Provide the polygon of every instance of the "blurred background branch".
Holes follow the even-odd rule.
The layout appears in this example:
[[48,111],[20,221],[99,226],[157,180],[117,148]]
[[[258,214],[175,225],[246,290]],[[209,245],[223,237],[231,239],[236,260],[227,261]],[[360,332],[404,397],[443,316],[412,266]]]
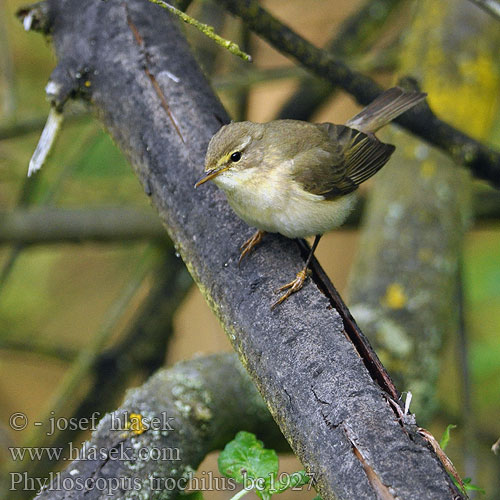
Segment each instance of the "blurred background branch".
[[[398,387],[412,391],[415,411],[426,422],[437,405],[435,398],[435,384],[440,364],[440,352],[445,338],[458,332],[459,308],[450,308],[456,301],[458,263],[471,216],[470,199],[471,184],[464,172],[458,171],[452,160],[420,143],[416,139],[393,132],[391,142],[402,144],[396,151],[395,160],[378,176],[371,191],[361,238],[360,250],[354,268],[351,286],[351,300],[355,313],[377,347],[380,355],[398,381]],[[490,109],[500,91],[500,78],[473,80],[452,57],[457,49],[470,65],[495,65],[494,49],[500,42],[500,31],[495,21],[465,0],[444,1],[432,0],[420,3],[403,49],[402,73],[416,75],[429,95],[431,105],[456,126],[483,140],[488,139],[496,109]],[[476,122],[470,115],[472,108],[483,118]],[[433,23],[432,36],[427,35],[431,18]],[[485,120],[486,111],[491,118]]]
[[[13,211],[5,212],[0,211],[0,222],[2,229],[0,236],[0,245],[16,244],[31,245],[92,242],[105,243],[129,242],[136,240],[150,240],[169,241],[164,229],[155,213],[146,208],[114,207],[105,206],[86,209],[68,209],[52,207],[43,208],[19,208]],[[481,188],[472,193],[472,218],[471,223],[479,227],[487,227],[500,221],[500,192]],[[357,229],[367,200],[360,196],[356,209],[352,212],[343,226],[344,229]]]
[[[85,394],[75,408],[71,410],[72,418],[81,421],[96,412],[101,415],[113,410],[132,381],[138,377],[145,381],[164,364],[164,358],[174,331],[174,315],[192,284],[191,279],[181,260],[170,251],[164,252],[159,263],[152,270],[153,281],[133,320],[128,322],[118,341],[105,349],[96,349],[92,360],[87,365],[88,374],[82,374],[79,370],[75,370],[79,378],[90,378],[91,382]],[[56,432],[50,436],[42,435],[30,437],[39,446],[49,446],[53,448],[64,448],[68,442],[73,441],[81,434],[78,429],[67,428]],[[57,462],[49,460],[29,463],[27,469],[31,477],[43,477],[56,467]],[[116,314],[108,313],[108,325],[104,325],[102,331],[107,331],[109,336],[116,329],[116,325],[112,324],[122,317],[126,308],[130,306],[129,294]],[[67,398],[60,398],[63,402],[67,403]],[[48,405],[53,412],[54,404]]]
[[49,207],[34,209],[18,209],[12,212],[0,213],[0,222],[2,229],[0,236],[0,244],[6,244],[21,243],[25,245],[49,243],[75,243],[87,241],[102,242],[123,242],[137,240],[168,240],[164,229],[156,215],[150,210],[144,208],[112,207],[81,209],[65,209]]
[[496,0],[470,0],[478,6],[494,17],[498,20],[500,20],[500,3]]
[[[367,52],[380,35],[392,13],[405,2],[401,0],[367,0],[364,4],[342,23],[339,29],[323,49],[328,52],[334,57],[340,60],[349,60],[350,65],[354,63],[358,54]],[[285,119],[289,118],[305,120],[309,120],[314,114],[335,92],[335,87],[327,80],[309,74],[301,79],[300,86],[279,111],[277,118]]]
[[[259,34],[284,54],[288,54],[317,75],[344,89],[355,97],[360,104],[366,105],[382,92],[382,87],[369,77],[355,71],[341,61],[333,58],[327,52],[317,48],[271,15],[254,0],[219,0],[229,11],[243,19],[253,31]],[[487,180],[496,187],[500,187],[500,153],[491,149],[437,118],[429,108],[423,104],[395,120],[409,131],[442,149],[471,170],[477,177]]]
[[[31,118],[20,121],[15,121],[11,123],[0,125],[0,140],[12,139],[20,136],[29,134],[33,132],[41,132],[46,122],[47,118],[46,115],[42,116]],[[69,113],[65,115],[65,123],[82,121],[87,117],[88,113],[83,110],[79,112]]]

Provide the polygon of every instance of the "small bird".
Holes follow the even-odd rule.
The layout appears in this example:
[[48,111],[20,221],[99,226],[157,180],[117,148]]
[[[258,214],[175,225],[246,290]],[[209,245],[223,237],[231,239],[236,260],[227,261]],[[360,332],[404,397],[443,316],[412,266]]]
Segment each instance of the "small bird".
[[374,135],[378,130],[425,98],[426,94],[394,87],[386,91],[344,125],[328,123],[315,124],[297,120],[277,120],[266,123],[234,122],[223,126],[210,140],[205,159],[205,176],[196,183],[195,188],[210,180],[225,192],[229,203],[239,217],[258,231],[241,246],[240,262],[259,243],[266,232],[279,233],[289,238],[316,237],[303,268],[294,279],[277,290],[284,293],[271,307],[277,306],[302,287],[307,277],[307,269],[322,234],[342,225],[354,206],[356,190],[360,184],[375,174],[389,159],[396,147],[382,142]]

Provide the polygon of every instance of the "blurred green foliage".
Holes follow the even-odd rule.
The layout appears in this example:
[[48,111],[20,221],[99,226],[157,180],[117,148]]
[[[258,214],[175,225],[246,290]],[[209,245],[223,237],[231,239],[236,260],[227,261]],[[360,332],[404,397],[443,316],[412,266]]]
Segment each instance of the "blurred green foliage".
[[[77,349],[87,345],[105,317],[109,308],[129,279],[147,243],[128,243],[109,245],[85,243],[79,245],[55,245],[26,247],[14,260],[12,268],[0,290],[0,341],[27,339],[27,355],[0,348],[0,377],[5,381],[0,398],[0,417],[3,423],[13,411],[24,411],[33,416],[54,389],[52,378],[40,379],[36,377],[38,367],[46,364],[48,360],[31,354],[30,344],[44,343]],[[78,119],[68,118],[47,163],[37,175],[27,181],[27,165],[41,133],[41,128],[0,142],[0,211],[15,210],[24,190],[30,191],[29,204],[33,206],[48,204],[60,207],[86,208],[94,206],[149,206],[149,202],[124,158],[97,120],[88,115]],[[0,46],[0,65],[9,58],[13,69],[12,79],[0,66],[0,104],[7,95],[13,102],[13,114],[7,114],[5,107],[0,110],[0,125],[2,129],[12,125],[47,116],[49,106],[45,98],[45,86],[56,61],[49,42],[37,33],[25,33],[14,12],[26,2],[12,0],[0,3],[0,17],[6,28],[7,42]],[[12,258],[13,248],[0,247],[0,275]],[[14,432],[10,437],[16,441],[23,438]],[[60,370],[61,364],[50,364]]]

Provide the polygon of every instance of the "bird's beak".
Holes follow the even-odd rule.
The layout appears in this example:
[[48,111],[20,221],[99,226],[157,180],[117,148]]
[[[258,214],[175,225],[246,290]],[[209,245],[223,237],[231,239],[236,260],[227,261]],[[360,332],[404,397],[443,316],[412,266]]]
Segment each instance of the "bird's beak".
[[196,188],[208,181],[212,179],[221,173],[229,168],[229,166],[223,166],[221,169],[221,167],[208,170],[205,174],[205,176],[200,179],[195,185],[194,187]]

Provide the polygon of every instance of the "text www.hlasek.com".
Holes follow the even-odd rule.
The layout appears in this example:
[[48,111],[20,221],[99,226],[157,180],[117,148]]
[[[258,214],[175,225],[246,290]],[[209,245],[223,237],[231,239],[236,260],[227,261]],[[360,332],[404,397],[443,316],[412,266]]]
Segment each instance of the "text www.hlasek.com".
[[58,462],[61,458],[65,461],[84,460],[117,460],[124,461],[147,460],[162,460],[177,461],[181,460],[179,448],[161,447],[162,448],[151,447],[144,447],[136,449],[129,447],[123,447],[111,449],[107,448],[87,447],[84,443],[82,448],[75,447],[72,442],[68,442],[67,456],[63,457],[64,447],[8,447],[13,461],[22,461],[26,459],[33,461],[40,461],[44,459]]

